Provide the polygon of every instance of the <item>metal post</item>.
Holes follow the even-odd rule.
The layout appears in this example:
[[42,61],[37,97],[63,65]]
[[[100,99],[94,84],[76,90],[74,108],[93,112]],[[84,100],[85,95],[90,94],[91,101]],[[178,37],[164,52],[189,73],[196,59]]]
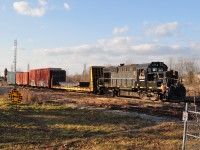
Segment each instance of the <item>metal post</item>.
[[[14,62],[13,60],[14,64],[14,72],[15,76],[16,76],[16,72],[17,62],[17,40],[15,40],[14,43]],[[15,85],[16,83],[16,77],[15,78]]]
[[[182,150],[185,150],[186,145],[187,133],[187,118],[184,122],[184,128],[183,137],[183,141]],[[188,112],[188,103],[186,103],[185,110],[185,112]]]

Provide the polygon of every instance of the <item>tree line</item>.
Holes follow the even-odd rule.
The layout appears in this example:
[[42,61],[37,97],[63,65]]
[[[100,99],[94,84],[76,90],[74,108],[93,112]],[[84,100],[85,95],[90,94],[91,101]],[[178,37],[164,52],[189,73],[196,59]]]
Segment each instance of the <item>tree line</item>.
[[[169,57],[167,60],[166,64],[168,65],[168,69],[170,70],[174,70],[178,71],[179,75],[180,78],[184,80],[184,83],[189,84],[199,84],[200,82],[200,65],[198,58],[194,57],[185,57],[179,56],[181,57]],[[89,82],[89,68],[84,68],[83,73],[80,74],[70,75],[67,73],[67,81],[70,82]]]
[[199,83],[200,81],[200,75],[199,68],[200,70],[199,61],[196,57],[183,57],[181,56],[177,58],[171,57],[168,58],[168,62],[167,63],[170,70],[175,70],[179,72],[179,77],[184,80],[185,83],[190,84]]

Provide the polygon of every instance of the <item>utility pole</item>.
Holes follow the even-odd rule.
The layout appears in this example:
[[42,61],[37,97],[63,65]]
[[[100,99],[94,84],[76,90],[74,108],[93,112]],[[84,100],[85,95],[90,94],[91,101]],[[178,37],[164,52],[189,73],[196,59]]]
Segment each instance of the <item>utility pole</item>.
[[27,72],[29,72],[30,68],[30,64],[28,64],[27,68]]
[[[14,40],[14,62],[13,60],[14,66],[14,74],[16,77],[16,73],[17,59],[17,40]],[[15,82],[16,84],[16,80],[15,78]]]

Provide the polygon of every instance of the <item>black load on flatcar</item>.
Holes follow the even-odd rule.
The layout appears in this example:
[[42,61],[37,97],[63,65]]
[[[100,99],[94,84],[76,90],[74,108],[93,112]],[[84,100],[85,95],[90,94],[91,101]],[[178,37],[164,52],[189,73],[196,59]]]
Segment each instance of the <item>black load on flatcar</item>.
[[161,100],[168,100],[177,99],[177,98],[182,100],[185,98],[186,92],[185,87],[179,81],[178,76],[178,72],[172,70],[168,71],[168,69],[167,65],[162,62],[151,62],[153,63],[139,64],[133,64],[127,65],[121,64],[120,66],[114,67],[115,66],[107,67],[103,68],[103,73],[102,78],[99,78],[98,87],[98,94],[102,94],[110,91],[113,96],[138,96],[141,98],[147,98],[156,100],[160,99]]

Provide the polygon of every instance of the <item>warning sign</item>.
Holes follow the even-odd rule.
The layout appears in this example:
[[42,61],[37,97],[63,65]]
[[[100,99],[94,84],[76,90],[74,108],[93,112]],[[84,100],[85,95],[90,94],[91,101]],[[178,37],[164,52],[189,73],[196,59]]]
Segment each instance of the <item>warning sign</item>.
[[188,112],[184,111],[183,112],[182,120],[184,121],[188,121]]
[[22,96],[17,89],[15,89],[11,90],[11,92],[9,94],[9,98],[11,98],[11,100],[14,104],[18,105],[22,100]]

